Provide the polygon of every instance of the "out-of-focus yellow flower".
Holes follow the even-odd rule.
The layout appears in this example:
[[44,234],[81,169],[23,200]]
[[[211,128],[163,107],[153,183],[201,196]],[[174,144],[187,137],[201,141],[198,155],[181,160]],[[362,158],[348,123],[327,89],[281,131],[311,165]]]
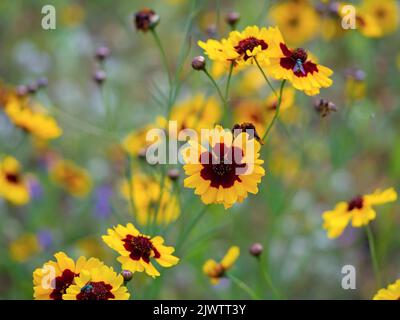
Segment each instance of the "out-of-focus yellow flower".
[[22,263],[27,261],[36,254],[42,250],[40,246],[36,235],[29,233],[27,233],[12,242],[9,247],[9,251],[12,259],[17,262]]
[[346,93],[346,97],[350,100],[358,100],[364,98],[366,93],[367,85],[365,81],[361,80],[353,79],[355,78],[348,77],[346,80],[346,87],[345,89]]
[[182,151],[182,155],[185,162],[184,168],[185,172],[188,177],[184,180],[184,187],[195,189],[195,194],[200,195],[202,201],[206,204],[216,203],[223,204],[225,209],[229,208],[237,202],[241,202],[247,197],[249,192],[254,194],[258,193],[258,189],[257,185],[261,182],[261,178],[265,175],[265,170],[261,167],[264,161],[259,158],[260,154],[260,144],[256,139],[252,139],[248,133],[242,132],[235,137],[231,130],[227,131],[220,126],[217,126],[209,132],[208,143],[206,147],[193,140],[188,141],[189,146]]
[[16,126],[38,138],[44,140],[48,140],[57,138],[62,135],[62,130],[54,118],[48,115],[45,110],[41,105],[26,98],[20,98],[13,96],[9,98],[5,107],[5,112],[9,118]]
[[149,136],[149,141],[147,141],[147,135],[150,130],[157,129],[161,127],[154,124],[149,124],[145,126],[128,134],[124,139],[122,143],[122,146],[125,151],[126,152],[134,156],[141,156],[146,154],[146,151],[149,146],[159,141],[156,135],[152,141]]
[[85,17],[85,8],[77,3],[70,3],[72,4],[68,4],[62,8],[61,15],[61,20],[62,24],[68,27],[74,27],[79,25],[84,21]]
[[394,283],[390,284],[387,288],[381,289],[377,292],[373,298],[373,300],[400,300],[400,279]]
[[238,246],[233,246],[229,248],[226,254],[223,258],[220,263],[219,263],[212,259],[207,260],[203,266],[203,272],[209,277],[212,284],[218,284],[221,278],[223,278],[228,270],[231,269],[238,258],[240,254],[240,250]]
[[202,94],[196,94],[196,95],[175,105],[171,110],[170,121],[177,121],[177,132],[184,129],[192,129],[199,133],[201,129],[210,129],[220,120],[221,114],[220,104],[215,96],[206,97]]
[[[159,225],[166,225],[174,221],[179,217],[180,209],[178,200],[176,196],[171,193],[173,192],[171,182],[167,179],[165,179],[163,188],[160,188],[160,179],[153,178],[144,174],[139,173],[134,175],[131,180],[130,185],[125,179],[121,184],[121,190],[123,197],[129,201],[131,196],[135,205],[137,222],[141,225],[145,225],[155,223]],[[160,198],[160,192],[162,192],[161,199]]]
[[92,185],[92,181],[90,176],[88,172],[84,169],[79,167],[71,161],[65,160],[57,160],[50,168],[50,176],[54,183],[61,187],[74,196],[79,197],[84,197],[90,192]]
[[81,256],[76,262],[65,254],[64,252],[59,252],[54,255],[56,261],[51,260],[44,264],[42,268],[37,268],[33,273],[34,297],[37,300],[63,300],[63,296],[70,285],[75,284],[75,280],[83,270],[89,270],[103,266],[104,263],[95,258],[86,259],[85,257]]
[[269,14],[271,18],[281,31],[284,37],[291,46],[297,46],[314,38],[318,33],[320,29],[320,19],[314,7],[307,1],[279,1],[279,3],[272,7]]
[[301,171],[301,167],[299,159],[296,153],[291,152],[291,150],[285,150],[279,149],[277,145],[276,148],[273,148],[274,152],[271,155],[271,160],[269,161],[270,165],[270,171],[274,176],[281,177],[285,182],[289,183],[293,183],[298,176],[299,172]]
[[313,96],[319,94],[321,88],[326,88],[331,86],[333,82],[329,77],[334,73],[331,69],[316,63],[314,59],[310,56],[306,50],[302,48],[290,49],[281,41],[280,46],[282,57],[280,58],[271,58],[271,65],[268,67],[273,77],[279,80],[283,80],[284,79],[290,81],[296,90],[304,91],[305,94]]
[[66,290],[66,292],[63,296],[63,300],[129,300],[130,295],[127,289],[124,285],[124,280],[121,274],[118,274],[110,267],[104,265],[98,268],[94,268],[87,270],[82,270],[79,275],[75,279],[75,284],[70,285]]
[[76,242],[76,246],[80,255],[87,256],[93,256],[97,257],[101,259],[105,259],[107,255],[108,256],[102,243],[97,237],[88,237],[81,239]]
[[171,267],[175,265],[179,262],[179,259],[171,254],[176,250],[172,247],[163,245],[164,241],[163,237],[157,236],[152,238],[139,232],[130,222],[126,226],[118,225],[112,229],[108,229],[108,234],[103,236],[102,237],[103,241],[111,248],[118,252],[120,255],[117,259],[122,265],[122,269],[131,271],[132,272],[141,272],[145,271],[148,275],[154,278],[160,275],[159,271],[154,266],[150,260],[155,260],[161,267]]
[[20,163],[14,158],[10,156],[7,156],[0,161],[0,197],[4,198],[8,201],[16,205],[24,205],[29,202],[30,198],[29,190],[26,178],[22,175]]
[[237,31],[233,31],[229,34],[229,38],[218,41],[210,38],[207,42],[198,41],[198,45],[203,48],[210,59],[224,63],[229,62],[234,63],[235,66],[250,65],[255,63],[254,59],[257,59],[260,65],[264,66],[269,64],[269,58],[279,56],[280,54],[278,45],[282,36],[278,28],[259,28],[256,26],[249,26],[241,32]]
[[382,35],[393,33],[397,28],[399,20],[398,11],[398,5],[396,0],[387,0],[383,1],[369,0],[364,0],[360,7],[361,12],[370,16],[375,20],[380,30]]
[[323,227],[327,232],[329,238],[336,238],[340,236],[351,221],[353,227],[361,227],[367,225],[368,223],[376,218],[376,213],[373,206],[386,204],[397,200],[397,193],[392,187],[383,191],[378,190],[371,194],[362,196],[358,196],[347,202],[340,202],[336,205],[335,209],[331,211],[327,211],[323,213]]

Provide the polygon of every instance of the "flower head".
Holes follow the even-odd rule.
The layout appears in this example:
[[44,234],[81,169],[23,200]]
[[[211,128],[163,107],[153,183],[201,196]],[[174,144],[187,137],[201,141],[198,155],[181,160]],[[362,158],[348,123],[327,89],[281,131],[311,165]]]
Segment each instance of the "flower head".
[[217,261],[211,259],[207,260],[203,266],[203,272],[209,277],[212,284],[218,284],[221,278],[223,278],[228,270],[231,269],[234,264],[238,258],[240,253],[240,249],[236,246],[232,246],[227,252],[219,264]]
[[249,192],[255,194],[258,192],[257,186],[265,172],[261,165],[263,164],[263,160],[259,159],[260,143],[250,137],[249,133],[239,131],[235,137],[231,130],[226,131],[220,126],[216,126],[214,129],[210,130],[207,138],[208,146],[203,146],[194,140],[189,140],[188,144],[189,146],[182,151],[183,158],[186,163],[183,168],[188,177],[184,180],[184,186],[190,188],[195,188],[195,194],[200,195],[202,201],[206,204],[216,203],[223,204],[225,208],[231,207],[234,203],[243,201],[247,196]]
[[[399,22],[398,7],[397,1],[395,0],[375,1],[377,0],[364,0],[360,6],[359,11],[365,16],[369,16],[371,20],[373,19],[379,29],[378,35],[383,35],[392,33],[396,30]],[[361,15],[358,21],[361,25],[363,20],[359,20],[364,16]]]
[[[159,225],[166,225],[174,221],[179,217],[180,209],[179,203],[177,197],[173,194],[172,185],[169,180],[165,179],[163,187],[160,187],[160,181],[161,179],[140,173],[134,175],[129,183],[125,179],[121,185],[121,193],[129,202],[132,196],[136,211],[136,217],[140,225],[145,225],[155,223]],[[162,193],[160,199],[160,191]]]
[[33,136],[42,140],[49,140],[57,138],[62,135],[62,130],[54,118],[47,114],[46,110],[41,105],[26,98],[22,98],[13,96],[9,98],[5,107],[5,112],[14,125],[29,133]]
[[158,23],[160,19],[158,15],[156,14],[154,10],[147,8],[145,8],[135,13],[134,18],[135,25],[137,30],[145,32],[155,27]]
[[70,285],[75,284],[75,280],[83,270],[89,270],[93,268],[99,268],[104,264],[95,258],[85,259],[82,255],[76,262],[72,259],[62,252],[59,252],[54,255],[57,261],[49,261],[44,264],[42,268],[38,268],[33,272],[34,298],[37,300],[63,300],[63,296]]
[[0,162],[0,197],[4,198],[8,201],[16,205],[24,205],[29,202],[30,198],[29,190],[29,186],[24,175],[22,175],[20,164],[16,158],[9,156],[5,156]]
[[58,160],[50,167],[50,175],[53,181],[58,185],[67,191],[74,196],[79,197],[84,197],[90,192],[92,183],[89,173],[72,162],[67,160]]
[[340,202],[336,205],[335,210],[323,212],[323,218],[324,222],[323,226],[325,230],[327,230],[329,238],[335,238],[339,237],[350,222],[351,221],[353,227],[361,227],[367,225],[368,223],[376,218],[376,213],[373,206],[378,205],[382,205],[397,200],[397,193],[392,187],[383,191],[377,190],[372,194],[354,197],[354,198],[347,202]]
[[400,300],[400,279],[394,283],[390,284],[387,288],[381,289],[377,292],[373,298],[373,300]]
[[279,56],[279,49],[277,45],[282,37],[278,28],[260,28],[256,26],[250,26],[241,32],[237,31],[232,31],[229,35],[228,39],[223,39],[219,41],[211,39],[206,42],[199,41],[198,43],[201,48],[203,48],[210,59],[221,62],[232,62],[236,65],[240,66],[255,63],[254,59],[257,59],[260,65],[269,65],[269,58]]
[[278,5],[273,6],[270,12],[270,16],[277,25],[290,45],[299,45],[314,38],[319,31],[319,17],[316,11],[308,1],[279,1]]
[[118,274],[110,267],[104,265],[97,268],[93,268],[88,270],[82,270],[79,276],[75,277],[75,283],[69,286],[63,296],[63,300],[128,300],[130,296],[125,286],[123,285],[124,279],[122,275]]
[[10,244],[9,249],[11,257],[13,260],[18,262],[23,263],[30,259],[34,255],[41,251],[41,247],[38,238],[35,234],[27,233],[21,236]]
[[177,264],[180,259],[171,254],[176,250],[172,247],[163,245],[164,241],[162,237],[158,236],[151,238],[149,236],[142,234],[129,222],[126,226],[118,225],[112,229],[108,229],[108,234],[103,236],[102,237],[103,241],[111,248],[117,251],[120,255],[117,260],[122,264],[122,269],[131,271],[132,272],[145,272],[153,278],[160,275],[158,271],[151,262],[156,261],[161,267],[170,267]]
[[332,70],[324,66],[315,63],[306,50],[302,48],[290,49],[282,42],[280,44],[280,49],[282,54],[281,58],[275,58],[271,59],[271,65],[268,67],[271,73],[277,80],[289,80],[296,89],[303,91],[308,95],[314,95],[318,94],[321,88],[326,88],[331,86],[333,82],[329,77],[333,74]]

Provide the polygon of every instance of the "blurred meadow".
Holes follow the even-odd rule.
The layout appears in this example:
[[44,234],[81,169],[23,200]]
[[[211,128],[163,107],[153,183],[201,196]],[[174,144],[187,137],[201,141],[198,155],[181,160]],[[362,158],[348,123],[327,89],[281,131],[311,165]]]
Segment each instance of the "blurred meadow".
[[[144,234],[162,236],[180,260],[170,268],[157,268],[162,275],[153,279],[143,272],[136,272],[126,285],[133,299],[247,299],[256,297],[264,299],[371,299],[377,291],[400,278],[400,206],[398,201],[376,207],[376,216],[359,227],[347,226],[339,238],[329,239],[322,215],[341,201],[349,202],[356,197],[391,188],[400,191],[400,35],[398,23],[399,1],[350,1],[369,19],[357,19],[361,26],[354,30],[343,30],[337,1],[209,0],[32,1],[0,1],[0,171],[17,165],[10,158],[18,160],[20,173],[0,179],[0,299],[33,299],[32,273],[61,250],[75,260],[80,256],[96,257],[119,273],[122,265],[116,259],[119,255],[101,239],[110,227],[132,223]],[[149,164],[142,154],[147,129],[162,126],[167,118],[177,120],[180,127],[211,127],[219,123],[230,129],[237,123],[253,123],[261,137],[271,122],[273,126],[259,153],[266,173],[259,182],[257,191],[227,209],[220,203],[208,204],[183,183],[187,175],[181,164]],[[311,97],[287,82],[281,97],[279,118],[273,123],[278,104],[259,69],[253,62],[233,69],[232,75],[206,54],[197,41],[227,38],[231,29],[241,30],[254,25],[261,27],[278,26],[289,48],[306,48],[314,60],[332,70],[332,84]],[[214,286],[203,266],[208,259],[220,261],[232,245],[241,248],[237,260]],[[159,23],[145,32],[136,28],[134,14],[145,7],[150,8],[159,16]],[[226,107],[203,70],[192,70],[192,59],[200,54],[206,58],[206,68],[224,93],[230,78]],[[341,285],[344,265],[353,265],[357,273],[356,290],[344,290]],[[56,8],[56,30],[42,29],[42,7],[49,4]],[[11,111],[11,102],[29,99],[33,111],[24,118]],[[260,243],[264,249],[259,257],[253,256],[248,249],[255,243]],[[378,271],[373,268],[370,231],[373,235]],[[270,76],[273,87],[279,92],[281,82]],[[48,122],[35,119],[34,112],[46,115]],[[369,10],[364,2],[381,6]],[[6,184],[22,183],[21,189]],[[164,49],[164,59],[156,40]],[[386,14],[383,18],[373,10]],[[377,271],[381,278],[377,286]]]

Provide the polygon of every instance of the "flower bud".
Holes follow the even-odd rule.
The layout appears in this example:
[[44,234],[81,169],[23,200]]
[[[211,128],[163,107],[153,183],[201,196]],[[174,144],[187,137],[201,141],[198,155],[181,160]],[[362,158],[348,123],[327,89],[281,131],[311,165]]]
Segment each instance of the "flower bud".
[[32,83],[27,85],[27,90],[29,94],[35,94],[37,92],[38,88],[38,87],[37,83]]
[[121,273],[122,276],[124,280],[124,282],[128,282],[132,279],[133,275],[133,273],[131,271],[127,270],[123,270]]
[[322,116],[320,117],[325,117],[329,115],[331,112],[335,112],[338,110],[335,104],[333,102],[323,99],[319,99],[321,100],[316,101],[314,105],[315,110]]
[[145,8],[135,13],[134,18],[134,22],[137,30],[141,31],[146,32],[150,29],[151,29],[155,28],[157,24],[158,24],[160,19],[158,15],[152,10],[148,8]]
[[102,70],[98,70],[94,73],[93,78],[93,80],[98,84],[100,85],[103,84],[103,83],[106,79],[106,72]]
[[27,86],[23,85],[19,85],[16,89],[16,94],[21,97],[24,96],[28,94],[28,90]]
[[173,181],[179,180],[178,179],[180,175],[180,173],[178,169],[170,169],[168,172],[168,177]]
[[100,61],[104,61],[106,59],[110,56],[110,52],[109,48],[105,46],[101,46],[96,50],[96,54],[95,55],[96,59]]
[[226,15],[225,20],[227,24],[234,28],[240,19],[240,14],[237,12],[233,12],[235,11],[231,12],[230,12]]
[[44,88],[48,86],[48,79],[45,77],[39,77],[41,78],[37,79],[36,84],[39,89]]
[[263,251],[263,247],[262,244],[258,243],[255,243],[250,246],[249,251],[252,256],[256,257],[260,256]]
[[193,69],[198,71],[205,70],[206,65],[206,61],[204,57],[202,56],[196,56],[192,61],[192,67]]

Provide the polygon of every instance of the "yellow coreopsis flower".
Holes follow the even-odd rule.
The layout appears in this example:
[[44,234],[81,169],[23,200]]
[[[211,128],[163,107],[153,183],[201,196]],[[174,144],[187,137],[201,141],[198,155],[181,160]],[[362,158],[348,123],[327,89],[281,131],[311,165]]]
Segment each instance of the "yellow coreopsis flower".
[[270,11],[270,18],[274,21],[281,31],[284,37],[290,45],[297,46],[314,38],[319,33],[320,20],[318,14],[312,5],[307,1],[280,1],[280,3],[272,7]]
[[394,283],[390,284],[387,288],[381,289],[377,292],[373,298],[373,300],[400,300],[400,279]]
[[236,246],[232,246],[227,252],[223,258],[220,263],[219,263],[212,259],[207,260],[203,266],[203,272],[209,277],[212,284],[218,284],[221,278],[223,278],[228,270],[231,269],[234,264],[238,258],[240,254],[240,249]]
[[48,114],[42,106],[25,98],[19,98],[14,96],[9,98],[5,107],[5,112],[12,122],[18,127],[31,134],[35,137],[44,140],[49,140],[57,138],[62,135],[62,130],[55,119]]
[[209,131],[207,138],[207,146],[203,146],[194,140],[189,140],[188,145],[182,152],[183,158],[185,162],[184,171],[188,176],[184,181],[184,186],[188,188],[195,188],[195,194],[200,195],[202,201],[206,204],[216,203],[223,204],[226,209],[230,207],[237,202],[242,202],[247,196],[249,192],[254,194],[258,193],[258,189],[257,185],[261,182],[261,178],[265,175],[265,171],[262,167],[263,161],[259,157],[260,143],[254,139],[247,132],[242,132],[235,137],[231,131],[226,131],[220,126],[216,126],[215,129]]
[[387,0],[383,1],[369,0],[364,0],[360,7],[360,11],[373,17],[381,31],[382,35],[388,34],[394,32],[397,28],[399,21],[399,17],[398,12],[399,8],[396,0]]
[[25,262],[30,258],[41,250],[39,242],[36,235],[27,233],[12,242],[9,247],[10,255],[13,260],[21,263]]
[[376,218],[376,213],[373,206],[386,204],[397,200],[397,193],[392,187],[383,191],[378,190],[371,194],[362,196],[358,196],[352,199],[348,202],[340,202],[336,205],[335,209],[331,211],[327,211],[323,213],[323,227],[327,232],[329,238],[336,238],[340,236],[351,221],[353,227],[361,227],[367,225],[368,223]]
[[129,222],[126,226],[118,225],[112,229],[108,229],[108,235],[102,236],[103,241],[111,248],[118,252],[120,255],[117,260],[122,264],[122,269],[131,271],[132,272],[145,272],[153,278],[160,275],[159,271],[154,266],[151,261],[156,261],[161,267],[170,267],[176,265],[179,261],[179,259],[171,254],[176,250],[172,247],[163,245],[164,241],[163,237],[157,236],[150,238],[149,236],[142,234]]
[[65,254],[64,252],[59,252],[54,255],[57,261],[49,261],[44,264],[42,268],[38,268],[33,272],[34,298],[37,300],[62,300],[65,293],[69,286],[75,283],[75,280],[83,270],[89,270],[93,268],[98,268],[104,265],[102,262],[95,258],[86,259],[85,257],[81,256],[76,262]]
[[213,127],[215,123],[219,121],[221,116],[221,111],[219,103],[215,96],[206,97],[202,94],[196,94],[195,96],[178,103],[172,108],[170,116],[170,121],[177,121],[177,131],[185,129],[192,129],[198,132],[202,129],[207,129]]
[[4,198],[8,201],[16,205],[24,205],[29,202],[30,198],[29,190],[26,178],[22,175],[20,163],[15,158],[7,155],[4,159],[0,160],[0,197]]
[[269,58],[279,56],[278,40],[282,37],[278,28],[260,28],[256,26],[249,26],[241,32],[237,31],[232,31],[229,35],[228,39],[223,39],[219,41],[211,39],[206,42],[199,41],[198,43],[200,47],[204,49],[206,54],[212,60],[223,62],[229,62],[233,63],[237,66],[247,65],[255,63],[254,59],[257,59],[260,65],[269,65]]
[[139,129],[131,132],[123,139],[122,146],[124,151],[134,156],[144,156],[148,147],[154,143],[156,143],[158,138],[154,138],[154,140],[149,139],[149,142],[147,139],[147,135],[150,130],[159,128],[159,126],[154,124],[149,124]]
[[[265,131],[275,114],[278,102],[278,99],[275,94],[272,93],[265,101],[252,99],[246,99],[240,102],[236,105],[234,110],[235,120],[236,123],[252,123],[255,127],[257,132],[261,134]],[[284,117],[285,111],[286,111],[293,106],[295,94],[295,89],[288,87],[283,90],[280,108],[280,115]]]
[[[125,199],[129,201],[132,196],[136,211],[136,217],[140,225],[145,225],[155,223],[159,225],[166,225],[174,221],[179,217],[180,211],[179,203],[177,197],[172,194],[172,186],[169,180],[165,179],[164,186],[163,188],[160,187],[160,183],[158,179],[140,173],[134,175],[129,183],[125,179],[121,185],[121,192]],[[160,192],[162,192],[161,199],[160,198]]]
[[58,185],[74,196],[79,197],[84,197],[90,192],[92,184],[91,178],[88,172],[82,168],[78,167],[77,165],[70,161],[66,160],[58,160],[50,167],[50,176],[54,183]]
[[75,284],[70,285],[63,296],[63,300],[129,300],[130,295],[127,289],[123,284],[124,280],[121,274],[117,274],[112,267],[104,266],[81,271],[79,276],[75,277]]
[[332,70],[324,66],[318,64],[314,62],[305,49],[301,48],[293,49],[289,49],[283,41],[280,43],[281,57],[271,59],[271,64],[268,68],[274,78],[281,80],[285,79],[291,82],[295,89],[302,91],[306,94],[311,96],[319,94],[321,88],[326,88],[331,86],[333,82],[329,77],[333,74]]

